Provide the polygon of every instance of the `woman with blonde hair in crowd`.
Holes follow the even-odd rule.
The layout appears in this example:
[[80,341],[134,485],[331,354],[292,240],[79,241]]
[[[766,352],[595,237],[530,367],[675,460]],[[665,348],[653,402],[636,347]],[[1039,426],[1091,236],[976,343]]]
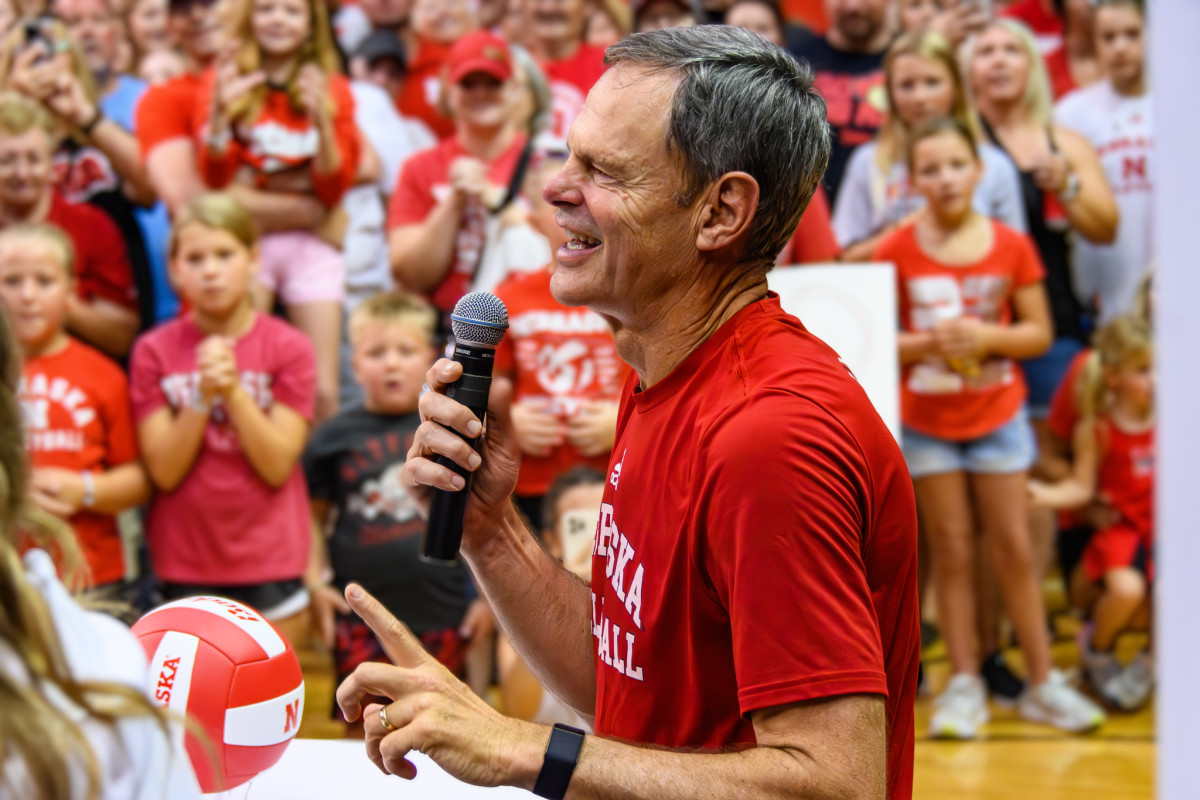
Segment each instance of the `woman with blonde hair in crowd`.
[[20,412],[14,387],[21,370],[6,318],[0,314],[0,798],[11,800],[107,799],[118,800],[159,800],[163,798],[198,798],[201,794],[181,742],[146,694],[149,681],[145,656],[140,644],[119,621],[102,613],[86,611],[74,602],[56,575],[51,557],[43,549],[29,549],[21,560],[14,544],[18,529],[61,554],[78,553],[68,529],[45,518],[32,518],[24,505],[29,486]]
[[[874,141],[857,148],[849,160],[833,214],[834,231],[843,250],[841,260],[856,261],[870,259],[883,236],[907,222],[924,205],[924,198],[911,185],[906,164],[907,141],[913,128],[930,119],[950,116],[980,141],[983,136],[949,41],[936,31],[903,34],[890,48],[883,64],[889,111]],[[1002,151],[989,143],[980,142],[979,153],[985,171],[973,199],[973,207],[983,215],[998,220],[1013,229],[1024,233],[1026,226],[1017,172]]]
[[1052,97],[1046,71],[1032,35],[1024,25],[1011,19],[996,19],[968,43],[965,60],[968,79],[987,138],[1007,153],[1019,171],[1028,229],[1044,264],[1056,339],[1043,357],[1026,361],[1023,365],[1029,388],[1030,414],[1041,439],[1051,397],[1072,358],[1084,345],[1090,325],[1090,298],[1077,297],[1073,272],[1072,239],[1075,235],[1097,244],[1113,241],[1119,213],[1096,153],[1083,137],[1052,122]]

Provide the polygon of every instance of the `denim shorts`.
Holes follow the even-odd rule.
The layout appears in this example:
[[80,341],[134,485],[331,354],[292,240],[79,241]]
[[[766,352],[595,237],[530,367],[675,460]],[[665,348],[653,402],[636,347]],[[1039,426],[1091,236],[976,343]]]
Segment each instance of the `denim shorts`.
[[1076,339],[1063,337],[1054,340],[1049,349],[1042,356],[1020,362],[1028,389],[1028,405],[1030,417],[1034,419],[1044,419],[1048,416],[1050,404],[1054,394],[1064,377],[1072,361],[1085,345]]
[[1036,442],[1026,409],[1022,407],[1011,420],[989,434],[976,439],[959,442],[932,437],[905,426],[902,432],[902,449],[910,474],[914,479],[961,471],[973,474],[1009,474],[1028,470],[1036,460],[1037,452]]

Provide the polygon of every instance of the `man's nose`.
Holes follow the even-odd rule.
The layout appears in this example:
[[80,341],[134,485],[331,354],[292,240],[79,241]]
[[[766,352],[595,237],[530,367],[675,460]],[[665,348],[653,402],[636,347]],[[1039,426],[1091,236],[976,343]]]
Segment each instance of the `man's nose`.
[[543,191],[543,199],[548,203],[556,207],[581,205],[582,197],[579,186],[580,178],[578,171],[569,160],[549,181]]

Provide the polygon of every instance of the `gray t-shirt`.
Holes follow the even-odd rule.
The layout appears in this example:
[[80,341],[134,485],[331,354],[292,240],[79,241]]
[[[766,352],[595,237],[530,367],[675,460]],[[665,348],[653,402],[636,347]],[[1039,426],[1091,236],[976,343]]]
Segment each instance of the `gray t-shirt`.
[[[885,227],[899,222],[924,205],[924,199],[909,183],[906,166],[902,163],[894,165],[888,174],[883,174],[875,160],[877,145],[873,140],[857,148],[850,158],[835,206],[832,221],[836,238],[842,247],[867,239]],[[1027,231],[1018,173],[1012,162],[998,147],[983,142],[978,146],[984,172],[973,197],[973,206],[978,212],[1022,233]]]

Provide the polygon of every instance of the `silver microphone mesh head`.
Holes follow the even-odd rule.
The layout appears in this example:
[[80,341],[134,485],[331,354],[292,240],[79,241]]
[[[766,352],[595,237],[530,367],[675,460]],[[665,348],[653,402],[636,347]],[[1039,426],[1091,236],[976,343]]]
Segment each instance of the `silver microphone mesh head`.
[[456,305],[450,317],[452,330],[456,340],[492,347],[498,345],[508,327],[508,314],[503,302],[488,292],[472,292],[462,297]]

